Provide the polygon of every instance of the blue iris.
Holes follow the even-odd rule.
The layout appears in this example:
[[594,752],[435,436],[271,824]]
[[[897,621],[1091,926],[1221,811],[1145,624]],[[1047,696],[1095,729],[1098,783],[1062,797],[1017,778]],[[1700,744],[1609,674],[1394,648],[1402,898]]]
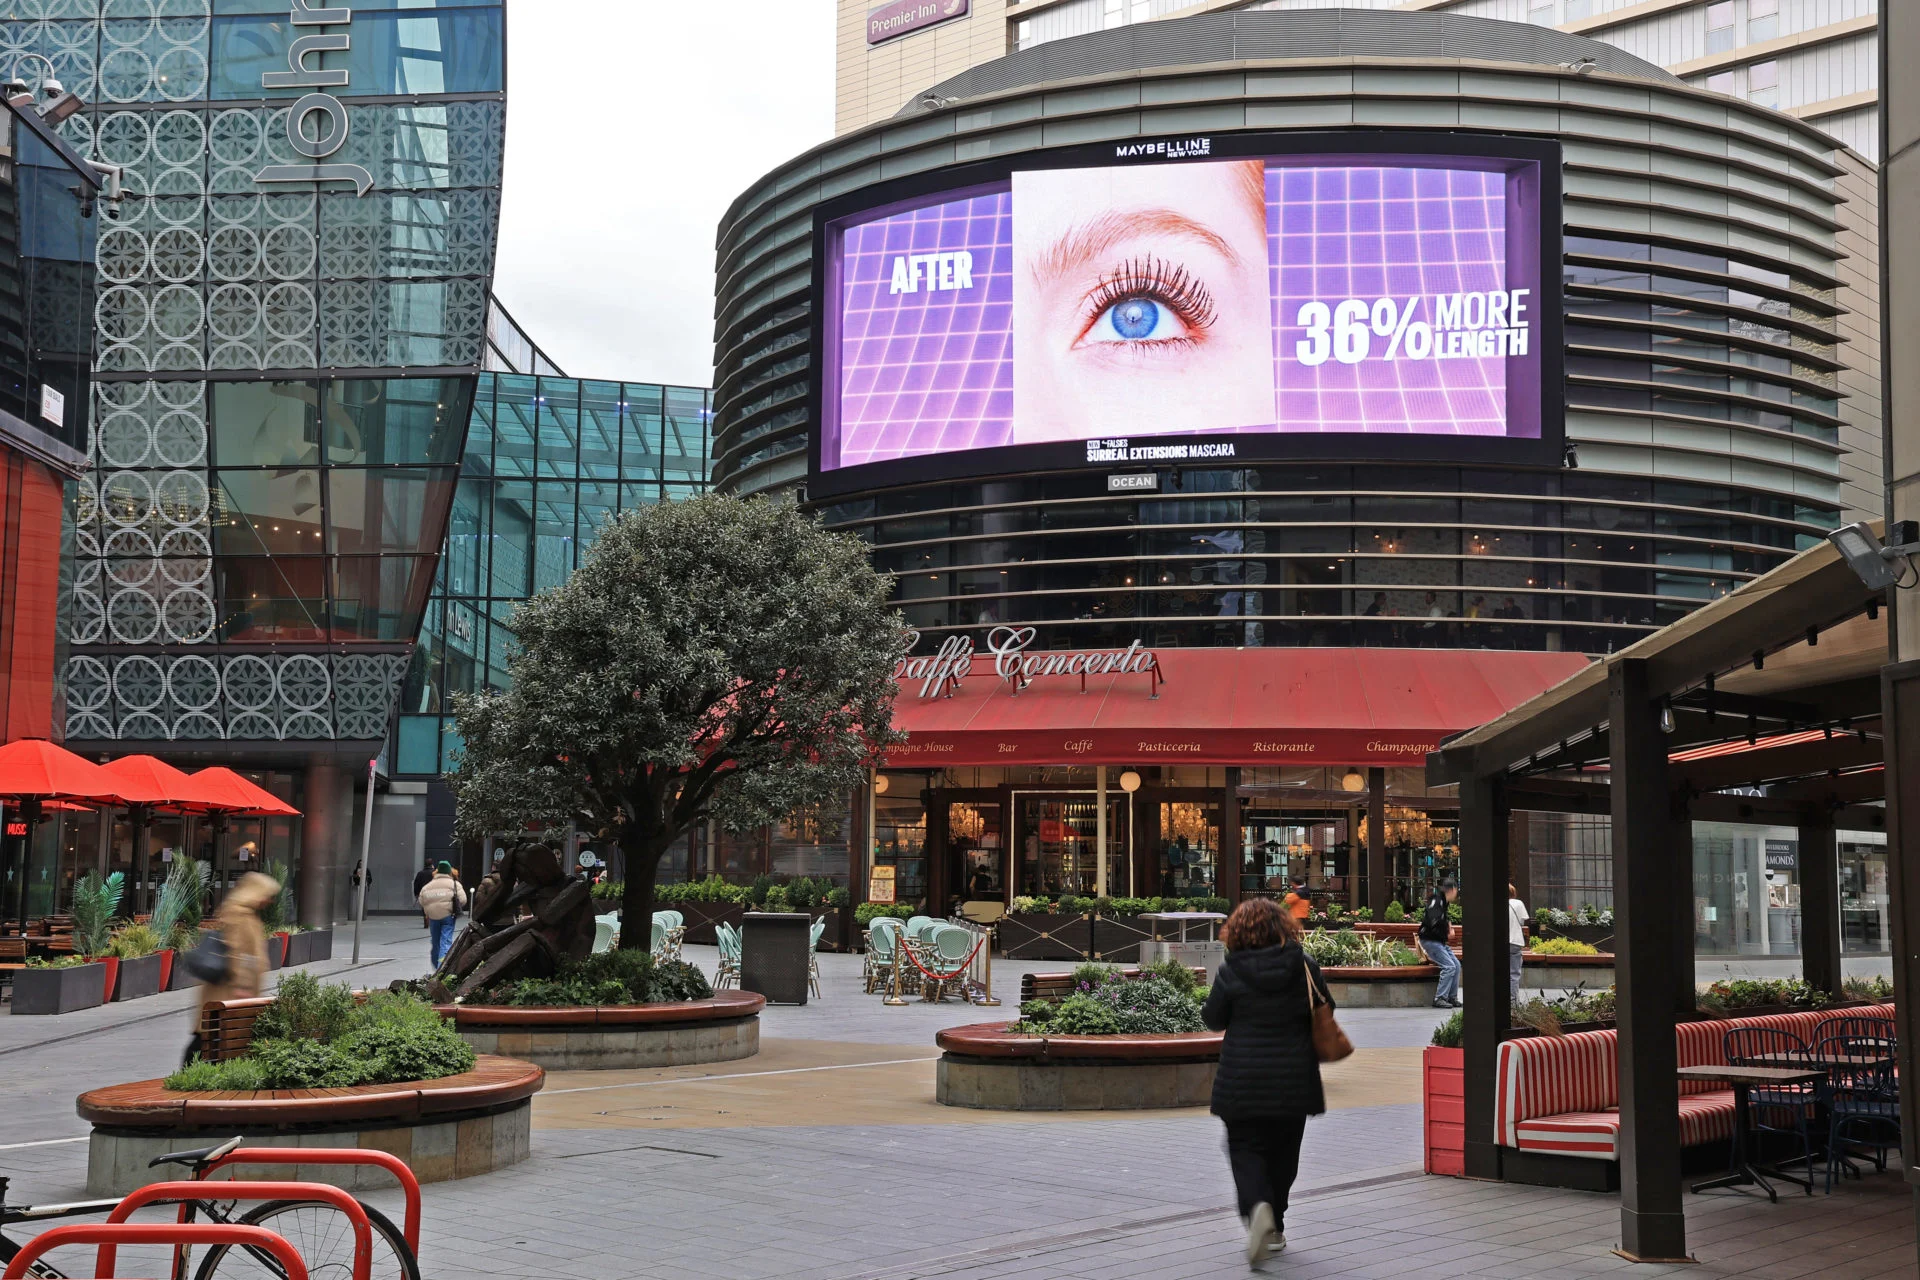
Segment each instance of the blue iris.
[[1133,340],[1145,339],[1151,336],[1159,325],[1160,309],[1157,304],[1147,298],[1136,298],[1123,301],[1114,305],[1109,312],[1111,326],[1121,338]]

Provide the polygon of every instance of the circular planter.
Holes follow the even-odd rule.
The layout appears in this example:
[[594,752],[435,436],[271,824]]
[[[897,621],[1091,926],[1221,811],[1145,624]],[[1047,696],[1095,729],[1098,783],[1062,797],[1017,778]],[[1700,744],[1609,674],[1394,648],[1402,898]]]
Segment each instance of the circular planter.
[[[173,1167],[147,1168],[150,1158],[167,1152],[215,1144],[241,1134],[249,1147],[363,1147],[391,1152],[408,1163],[422,1183],[481,1175],[528,1158],[532,1095],[543,1087],[545,1072],[535,1064],[483,1055],[472,1071],[435,1080],[333,1089],[264,1090],[249,1092],[180,1092],[165,1090],[157,1079],[96,1089],[78,1096],[77,1113],[94,1126],[89,1145],[88,1195],[122,1195],[139,1186],[180,1176]],[[297,1171],[266,1166],[252,1176],[320,1181],[357,1191],[391,1187],[389,1174],[359,1166],[301,1166]]]
[[723,991],[706,1000],[664,1004],[561,1008],[530,1008],[460,1005],[443,1007],[464,1039],[479,1053],[499,1054],[531,1062],[548,1069],[640,1069],[733,1060],[757,1055],[759,1044],[759,1015],[766,998],[754,992]]
[[1323,967],[1320,971],[1335,1006],[1344,1009],[1389,1007],[1396,1008],[1418,1007],[1432,1005],[1439,969],[1431,963],[1411,966],[1377,967]]
[[1009,1023],[983,1023],[944,1029],[936,1034],[936,1043],[944,1052],[936,1067],[936,1100],[944,1105],[995,1110],[1130,1110],[1207,1106],[1224,1036],[1218,1031],[1168,1035],[1044,1036],[1009,1033]]

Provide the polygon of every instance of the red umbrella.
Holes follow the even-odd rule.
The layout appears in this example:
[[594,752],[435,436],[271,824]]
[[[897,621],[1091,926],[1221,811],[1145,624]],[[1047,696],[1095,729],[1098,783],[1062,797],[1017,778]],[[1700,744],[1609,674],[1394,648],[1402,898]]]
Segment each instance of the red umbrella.
[[12,802],[52,799],[97,801],[112,804],[149,802],[147,792],[132,781],[124,782],[106,773],[100,766],[43,739],[20,739],[0,747],[0,799]]
[[228,812],[253,816],[300,816],[300,811],[226,767],[215,766],[202,769],[189,776],[203,799],[215,803]]
[[150,755],[137,754],[122,757],[100,766],[102,772],[113,778],[116,784],[136,789],[146,798],[140,802],[185,812],[213,813],[234,808],[206,793],[206,787],[196,776],[188,774]]
[[[128,801],[122,791],[139,789],[119,783],[94,763],[43,739],[20,739],[0,747],[0,800],[19,805],[27,830],[22,846],[17,918],[24,933],[29,889],[27,870],[34,829],[42,815],[44,801],[84,801],[115,805]],[[0,908],[0,916],[11,914]]]

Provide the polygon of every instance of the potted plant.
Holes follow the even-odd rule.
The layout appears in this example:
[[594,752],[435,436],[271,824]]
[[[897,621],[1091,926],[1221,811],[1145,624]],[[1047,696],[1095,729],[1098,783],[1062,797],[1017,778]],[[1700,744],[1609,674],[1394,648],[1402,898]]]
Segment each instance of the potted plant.
[[202,864],[183,856],[177,858],[170,864],[167,877],[157,895],[149,923],[159,945],[160,969],[159,990],[171,990],[176,933],[182,926],[196,926],[201,916],[204,891],[204,875]]
[[115,930],[109,942],[108,954],[118,961],[118,972],[111,999],[117,1002],[156,994],[161,988],[162,958],[160,954],[162,939],[149,923],[128,923]]
[[1464,1177],[1464,1015],[1458,1009],[1434,1030],[1430,1044],[1423,1052],[1424,1167],[1429,1174]]
[[105,1002],[105,966],[79,955],[72,955],[49,961],[41,957],[30,958],[14,976],[11,1010],[14,1015],[43,1015],[60,1014],[98,1006]]
[[290,870],[285,862],[274,861],[266,864],[266,874],[279,883],[280,891],[276,897],[263,906],[260,913],[267,938],[268,969],[272,970],[282,968],[286,963],[295,912]]
[[108,954],[112,921],[122,899],[124,876],[117,871],[103,880],[95,873],[90,872],[75,883],[71,912],[74,920],[73,939],[75,955],[100,962],[103,986],[101,1003],[111,1000],[120,959]]

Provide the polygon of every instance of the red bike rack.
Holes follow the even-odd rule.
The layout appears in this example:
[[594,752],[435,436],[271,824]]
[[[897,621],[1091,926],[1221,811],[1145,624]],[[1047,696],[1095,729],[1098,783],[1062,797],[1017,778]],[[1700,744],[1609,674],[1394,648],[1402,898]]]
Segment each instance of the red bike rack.
[[[241,1201],[310,1200],[326,1202],[346,1215],[353,1225],[355,1242],[353,1272],[354,1280],[371,1280],[372,1226],[361,1203],[342,1189],[325,1184],[284,1181],[247,1181],[223,1185],[219,1199]],[[157,1183],[133,1190],[108,1216],[107,1225],[123,1223],[137,1210],[152,1204],[181,1202],[182,1226],[190,1203],[210,1199],[205,1182],[185,1180]],[[98,1268],[103,1275],[110,1275],[117,1259],[114,1245],[102,1245]]]
[[239,1148],[221,1157],[200,1171],[197,1176],[204,1180],[221,1168],[234,1164],[281,1165],[359,1164],[384,1168],[397,1178],[405,1195],[405,1212],[403,1234],[409,1247],[418,1259],[421,1216],[421,1195],[419,1182],[411,1169],[396,1156],[382,1151],[354,1148],[329,1149],[289,1148]]
[[96,1276],[112,1276],[111,1251],[117,1245],[228,1245],[259,1249],[273,1254],[286,1273],[287,1280],[310,1280],[309,1272],[297,1250],[281,1236],[265,1228],[232,1224],[202,1223],[129,1224],[131,1223],[70,1225],[51,1228],[27,1242],[9,1264],[0,1280],[23,1280],[29,1267],[47,1252],[66,1245],[93,1244],[103,1245],[95,1270]]

